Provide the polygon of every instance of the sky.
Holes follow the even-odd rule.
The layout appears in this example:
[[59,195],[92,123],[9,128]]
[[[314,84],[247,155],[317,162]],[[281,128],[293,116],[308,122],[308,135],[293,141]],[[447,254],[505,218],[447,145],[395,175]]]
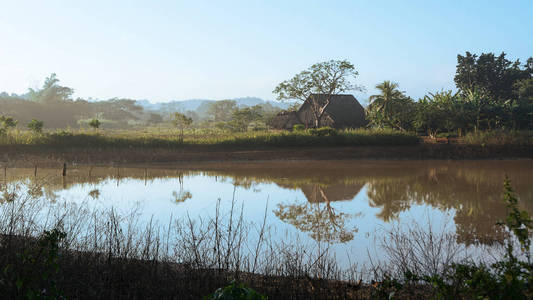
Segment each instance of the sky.
[[353,93],[363,99],[375,93],[374,85],[386,80],[396,81],[406,94],[417,99],[430,92],[454,88],[453,78],[458,54],[490,52],[508,54],[508,58],[525,60],[533,54],[533,1],[492,1],[488,0],[440,1],[315,1],[311,0],[173,1],[50,1],[0,0],[0,91],[19,93],[41,86],[46,76],[56,73],[62,84],[75,89],[75,97],[106,99],[114,97],[148,99],[153,102],[199,98],[222,99],[251,96],[274,100],[276,96],[272,92],[276,85],[315,63],[333,59],[346,59],[353,63],[360,74],[354,82],[367,88],[365,93]]

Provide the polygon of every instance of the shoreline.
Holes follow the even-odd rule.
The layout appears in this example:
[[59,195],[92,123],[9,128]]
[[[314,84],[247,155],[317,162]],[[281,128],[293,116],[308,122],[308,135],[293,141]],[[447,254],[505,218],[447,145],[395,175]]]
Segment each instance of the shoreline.
[[423,143],[413,146],[340,146],[330,147],[326,146],[290,147],[224,147],[202,146],[187,146],[180,148],[166,148],[162,147],[152,148],[85,148],[77,147],[60,149],[49,147],[27,146],[0,146],[0,165],[16,166],[54,165],[62,163],[85,165],[113,164],[171,163],[176,164],[226,162],[258,162],[291,161],[355,160],[473,160],[496,159],[533,159],[533,149],[526,145],[493,145],[483,146],[459,144],[444,144]]

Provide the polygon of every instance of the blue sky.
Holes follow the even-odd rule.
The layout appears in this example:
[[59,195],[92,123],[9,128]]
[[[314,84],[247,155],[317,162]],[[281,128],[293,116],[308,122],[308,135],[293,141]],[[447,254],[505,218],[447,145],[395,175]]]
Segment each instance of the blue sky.
[[277,84],[314,63],[331,59],[347,59],[355,65],[360,75],[355,82],[368,88],[366,93],[356,95],[360,99],[374,93],[374,86],[384,80],[396,81],[408,95],[418,98],[431,91],[452,88],[457,54],[466,52],[507,52],[510,58],[524,60],[533,55],[533,1],[311,1],[100,1],[0,1],[0,91],[23,93],[30,87],[40,86],[46,76],[55,71],[62,83],[75,89],[76,97],[149,99],[155,102],[195,98],[219,99],[250,96],[274,99],[272,91]]

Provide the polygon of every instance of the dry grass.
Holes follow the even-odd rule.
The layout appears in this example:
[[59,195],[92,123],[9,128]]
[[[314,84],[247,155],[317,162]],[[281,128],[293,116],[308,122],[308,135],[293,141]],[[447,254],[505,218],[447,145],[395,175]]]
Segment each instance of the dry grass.
[[186,133],[183,139],[175,132],[133,131],[104,131],[96,132],[65,130],[40,134],[24,131],[12,131],[5,135],[0,136],[0,146],[32,146],[62,148],[84,147],[93,148],[166,148],[173,149],[185,146],[252,147],[333,146],[400,145],[416,145],[419,141],[416,135],[408,133],[390,130],[372,130],[358,129],[356,130],[346,130],[334,131],[333,134],[322,135],[321,131],[254,131],[239,133],[215,130],[211,131],[201,131],[191,130]]
[[[266,220],[261,225],[244,222],[242,208],[234,205],[226,209],[217,206],[217,215],[208,219],[173,219],[167,224],[160,224],[155,220],[142,221],[137,210],[119,214],[115,209],[103,210],[89,209],[87,205],[77,205],[65,203],[51,203],[39,198],[39,186],[30,188],[27,194],[22,186],[3,187],[0,215],[0,266],[19,270],[28,270],[28,262],[19,259],[21,253],[41,252],[36,242],[43,231],[56,228],[66,233],[66,238],[60,244],[61,254],[58,264],[60,272],[52,278],[68,298],[93,299],[126,298],[183,299],[197,299],[236,279],[244,282],[273,299],[342,299],[349,294],[357,298],[356,292],[361,287],[354,282],[360,277],[355,268],[340,268],[327,247],[320,248],[302,244],[271,240]],[[29,270],[25,276],[28,281],[39,274]],[[7,289],[3,295],[20,296],[19,292]]]

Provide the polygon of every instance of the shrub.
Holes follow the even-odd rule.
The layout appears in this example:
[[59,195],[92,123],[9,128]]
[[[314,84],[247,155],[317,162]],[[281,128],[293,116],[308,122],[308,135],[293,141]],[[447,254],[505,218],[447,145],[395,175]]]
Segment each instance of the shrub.
[[44,125],[44,123],[45,122],[34,119],[32,119],[27,125],[28,129],[36,133],[41,133]]
[[242,283],[238,285],[234,280],[232,283],[225,287],[217,289],[213,294],[203,298],[206,300],[263,300],[268,298],[263,295],[258,293],[252,289],[244,286]]
[[333,136],[337,134],[337,132],[334,128],[328,127],[320,127],[322,128],[315,129],[311,129],[310,132],[312,135],[321,136]]
[[305,130],[305,126],[302,124],[295,124],[292,129],[294,130],[292,131],[295,131],[300,132]]
[[[67,237],[65,233],[57,229],[49,231],[44,231],[33,246],[27,247],[16,254],[15,258],[3,268],[0,283],[0,289],[4,291],[4,296],[23,299],[64,299],[63,293],[57,284],[57,277],[60,273],[59,261],[60,257],[60,244]],[[29,237],[23,237],[31,241]]]
[[89,123],[89,126],[95,129],[95,130],[99,128],[101,124],[101,122],[97,119],[96,118],[92,119]]
[[4,135],[7,134],[8,131],[13,128],[17,126],[18,121],[9,116],[5,116],[1,115],[0,118],[0,135]]

